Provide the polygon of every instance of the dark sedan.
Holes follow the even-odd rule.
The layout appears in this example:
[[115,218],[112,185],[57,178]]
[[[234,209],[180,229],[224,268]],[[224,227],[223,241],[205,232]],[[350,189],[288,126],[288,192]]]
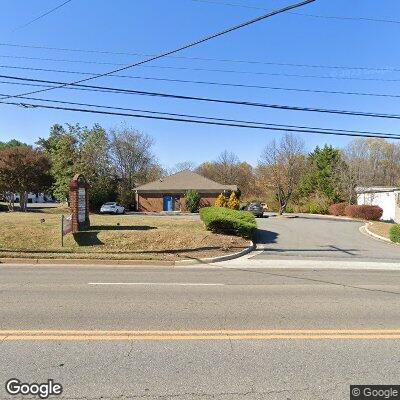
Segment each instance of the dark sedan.
[[257,217],[263,218],[263,213],[264,211],[262,205],[259,203],[250,203],[247,207],[247,211],[251,212],[252,213]]

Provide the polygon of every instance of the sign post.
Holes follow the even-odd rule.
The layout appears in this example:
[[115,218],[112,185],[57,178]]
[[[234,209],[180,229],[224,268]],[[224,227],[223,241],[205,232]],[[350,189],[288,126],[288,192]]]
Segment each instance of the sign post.
[[76,174],[73,178],[70,184],[70,192],[69,194],[70,206],[72,214],[71,217],[72,233],[75,233],[90,227],[89,210],[89,190],[90,186],[82,174]]
[[61,217],[61,247],[65,246],[64,245],[64,236],[68,235],[67,234],[72,232],[72,215],[66,217],[65,218],[63,214]]

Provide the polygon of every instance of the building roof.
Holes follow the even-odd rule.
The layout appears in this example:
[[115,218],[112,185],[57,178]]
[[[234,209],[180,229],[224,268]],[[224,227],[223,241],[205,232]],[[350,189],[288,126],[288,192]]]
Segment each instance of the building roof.
[[361,193],[382,193],[387,192],[400,191],[400,188],[398,187],[389,187],[381,186],[378,186],[374,187],[356,187],[355,191],[360,194]]
[[237,191],[237,185],[224,185],[211,180],[189,170],[185,170],[175,174],[150,182],[135,188],[134,190],[139,193],[180,193],[192,189],[205,193],[220,193],[226,190],[231,191]]

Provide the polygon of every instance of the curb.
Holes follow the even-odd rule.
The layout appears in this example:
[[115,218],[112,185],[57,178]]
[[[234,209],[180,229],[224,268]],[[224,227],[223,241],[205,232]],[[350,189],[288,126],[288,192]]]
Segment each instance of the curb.
[[255,249],[255,244],[251,241],[249,246],[245,249],[239,252],[223,256],[219,256],[210,258],[199,259],[185,260],[174,261],[174,265],[183,265],[204,264],[213,263],[231,260],[234,259],[241,257],[249,253]]
[[371,223],[372,222],[369,222],[364,225],[365,226],[360,227],[360,231],[363,229],[367,235],[369,235],[378,240],[388,243],[396,245],[396,243],[394,243],[389,239],[374,233],[369,230],[368,227]]
[[199,259],[189,259],[174,261],[152,260],[116,260],[94,259],[71,259],[31,258],[0,258],[0,264],[30,265],[47,266],[57,265],[80,266],[85,265],[108,266],[170,266],[168,267],[178,266],[208,264],[235,259],[243,256],[254,250],[255,246],[253,242],[251,241],[249,246],[239,252],[222,256]]

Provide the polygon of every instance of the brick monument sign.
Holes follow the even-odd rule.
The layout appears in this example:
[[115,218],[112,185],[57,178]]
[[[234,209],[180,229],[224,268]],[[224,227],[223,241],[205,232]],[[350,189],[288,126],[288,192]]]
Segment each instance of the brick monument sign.
[[76,174],[70,183],[70,192],[69,194],[70,206],[72,214],[72,234],[82,230],[86,229],[90,227],[89,212],[89,197],[88,193],[90,186],[82,174]]

